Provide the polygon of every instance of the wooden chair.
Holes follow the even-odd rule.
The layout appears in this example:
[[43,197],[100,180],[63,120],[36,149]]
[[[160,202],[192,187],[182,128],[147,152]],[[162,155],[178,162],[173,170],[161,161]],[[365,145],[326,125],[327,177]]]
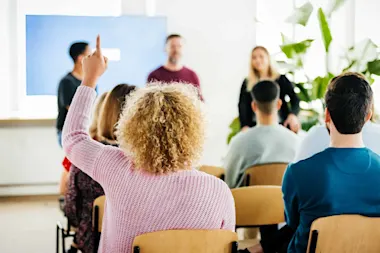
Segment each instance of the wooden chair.
[[165,231],[161,231],[145,234],[135,237],[133,244],[133,253],[179,253],[177,252],[186,253],[237,253],[237,234],[231,231],[225,230],[167,230]]
[[76,229],[73,227],[71,225],[69,221],[67,221],[67,224],[66,229],[60,221],[57,221],[56,228],[56,253],[59,253],[59,242],[61,237],[61,248],[63,253],[67,252],[66,251],[66,238],[73,237],[75,237],[75,233]]
[[334,216],[326,217],[315,220],[312,224],[309,238],[308,253],[337,253],[335,252],[344,253],[375,253],[380,252],[380,218],[374,218],[357,215],[338,215]]
[[269,185],[272,185],[281,186],[282,182],[283,176],[288,164],[286,163],[271,163],[269,164],[256,165],[254,166],[249,168],[245,171],[245,175],[244,184],[246,186]]
[[231,189],[235,201],[236,213],[236,227],[257,227],[265,225],[272,225],[285,222],[284,208],[281,187],[277,186],[252,186],[246,187]]
[[[61,239],[61,248],[63,253],[66,252],[66,248],[65,239],[69,237],[73,237],[75,236],[76,228],[74,228],[71,224],[67,218],[67,224],[65,229],[64,225],[59,221],[57,221],[56,228],[56,253],[59,253],[59,249],[60,237]],[[58,199],[60,209],[64,214],[64,196],[60,196]]]
[[208,174],[213,175],[219,178],[224,181],[225,177],[225,170],[223,168],[214,166],[210,166],[202,165],[199,170]]
[[102,229],[104,210],[105,201],[106,199],[104,195],[95,199],[93,207],[93,221],[94,241],[94,252],[98,252],[98,250],[100,239]]

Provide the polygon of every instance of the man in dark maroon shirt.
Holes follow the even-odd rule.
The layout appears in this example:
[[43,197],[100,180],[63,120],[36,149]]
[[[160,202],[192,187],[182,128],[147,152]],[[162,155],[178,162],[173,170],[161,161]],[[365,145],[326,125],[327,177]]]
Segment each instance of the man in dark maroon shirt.
[[203,101],[203,97],[201,91],[199,79],[195,72],[188,68],[182,65],[181,61],[182,55],[183,40],[181,36],[177,34],[172,34],[167,37],[166,42],[166,51],[168,55],[168,59],[165,65],[160,67],[149,74],[147,82],[155,81],[159,81],[168,83],[173,82],[182,82],[191,84],[198,89],[198,93],[201,100]]

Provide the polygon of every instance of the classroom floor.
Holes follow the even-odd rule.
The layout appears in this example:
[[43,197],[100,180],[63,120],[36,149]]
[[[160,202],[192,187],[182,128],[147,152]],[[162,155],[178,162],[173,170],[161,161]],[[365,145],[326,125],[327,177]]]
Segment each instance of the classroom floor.
[[[56,233],[56,223],[58,219],[65,224],[65,220],[59,208],[57,196],[35,196],[33,197],[22,197],[0,198],[0,253],[51,253],[55,252]],[[239,248],[248,246],[255,244],[256,240],[248,240],[239,243]]]
[[58,205],[57,196],[38,196],[33,197],[22,197],[0,198],[0,253],[50,253],[55,252],[55,244],[56,240],[55,231],[55,227],[57,220],[65,221]]

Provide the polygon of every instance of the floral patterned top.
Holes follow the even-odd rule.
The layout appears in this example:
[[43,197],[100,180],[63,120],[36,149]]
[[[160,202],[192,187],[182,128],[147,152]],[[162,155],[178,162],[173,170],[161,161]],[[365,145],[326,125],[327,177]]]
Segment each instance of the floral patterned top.
[[[65,196],[65,204],[64,211],[70,223],[77,228],[75,237],[75,241],[79,249],[84,253],[93,253],[94,249],[94,240],[92,228],[92,221],[93,203],[96,198],[105,194],[102,187],[90,177],[74,165],[71,165],[68,191]],[[109,145],[107,142],[102,144]]]

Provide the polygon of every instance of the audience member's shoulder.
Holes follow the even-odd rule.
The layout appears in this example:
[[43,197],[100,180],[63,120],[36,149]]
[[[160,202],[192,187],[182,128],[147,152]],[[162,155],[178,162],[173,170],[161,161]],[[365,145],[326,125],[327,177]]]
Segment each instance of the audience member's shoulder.
[[292,163],[288,166],[294,168],[294,170],[296,170],[301,169],[301,170],[305,169],[309,170],[314,167],[313,165],[322,163],[320,162],[322,159],[323,161],[326,156],[327,149],[324,150],[310,157],[303,160],[297,161],[299,162]]
[[328,132],[325,126],[321,125],[317,125],[313,126],[307,133],[307,136],[328,136]]
[[278,128],[280,132],[281,130],[285,136],[286,134],[287,136],[297,140],[299,139],[299,136],[295,133],[287,128],[281,125],[280,124]]
[[372,158],[373,161],[377,163],[377,165],[379,165],[380,167],[380,155],[374,152],[374,151],[369,148],[367,148],[369,153]]
[[252,127],[245,131],[241,132],[240,132],[233,137],[231,141],[230,145],[235,145],[233,146],[240,145],[243,143],[247,143],[245,142],[250,141],[255,137],[257,130],[257,128],[256,127]]
[[220,189],[227,188],[225,189],[229,189],[228,185],[222,180],[218,178],[213,175],[211,175],[202,171],[195,169],[193,169],[191,173],[192,173],[193,176],[201,177],[205,181],[215,185]]
[[363,130],[363,134],[369,133],[370,134],[380,135],[380,124],[375,123],[371,122],[368,122],[364,125]]

